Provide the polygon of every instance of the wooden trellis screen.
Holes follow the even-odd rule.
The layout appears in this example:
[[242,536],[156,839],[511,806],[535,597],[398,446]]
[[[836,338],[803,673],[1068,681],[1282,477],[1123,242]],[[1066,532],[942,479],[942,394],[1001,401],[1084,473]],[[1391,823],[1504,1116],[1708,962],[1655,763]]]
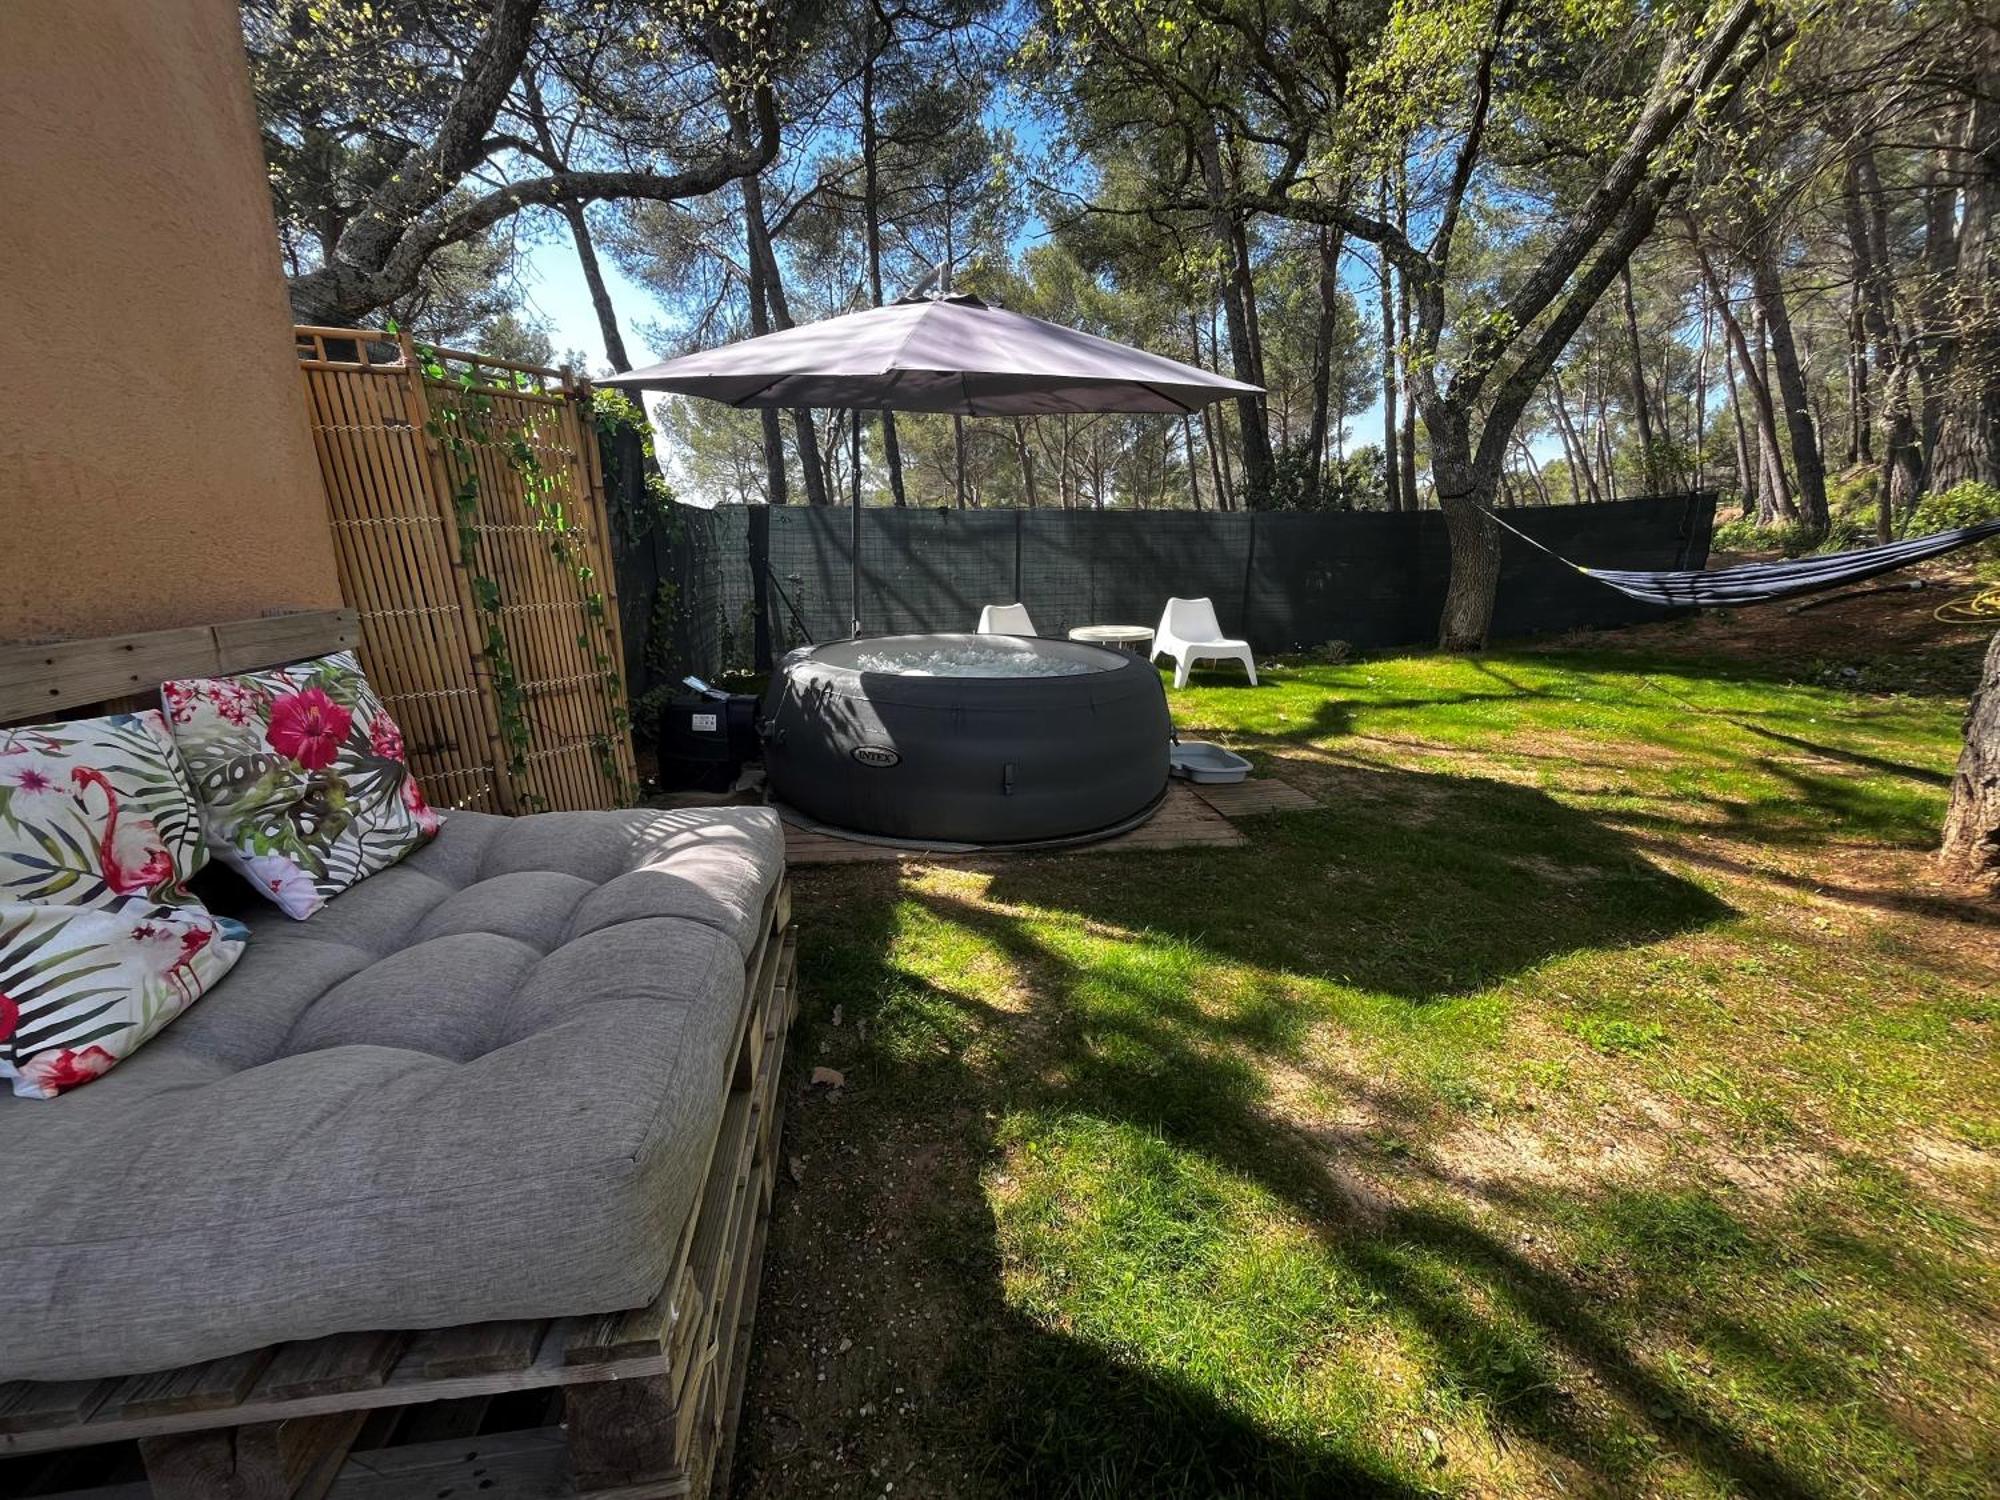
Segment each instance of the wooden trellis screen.
[[433,803],[503,812],[604,808],[632,801],[636,788],[600,463],[586,389],[566,372],[413,344],[407,334],[300,326],[295,334],[346,599],[359,611],[364,659],[372,680],[402,729],[412,766]]

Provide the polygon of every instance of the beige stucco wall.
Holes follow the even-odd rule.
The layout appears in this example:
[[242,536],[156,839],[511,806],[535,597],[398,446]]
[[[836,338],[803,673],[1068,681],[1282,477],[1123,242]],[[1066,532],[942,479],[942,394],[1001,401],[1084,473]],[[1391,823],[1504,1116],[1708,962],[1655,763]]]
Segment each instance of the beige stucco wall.
[[0,640],[152,629],[340,602],[326,512],[289,335],[289,318],[236,8],[231,0],[0,0]]

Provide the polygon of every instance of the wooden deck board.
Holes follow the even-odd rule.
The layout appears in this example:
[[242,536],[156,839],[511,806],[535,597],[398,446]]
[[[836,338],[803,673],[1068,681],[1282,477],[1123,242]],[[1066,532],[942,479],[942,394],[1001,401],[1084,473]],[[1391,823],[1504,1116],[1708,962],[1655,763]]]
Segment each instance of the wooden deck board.
[[1235,784],[1190,784],[1189,791],[1223,817],[1232,818],[1275,812],[1307,811],[1321,806],[1313,797],[1281,780],[1265,777],[1254,777]]
[[266,1347],[201,1363],[128,1378],[102,1405],[92,1426],[109,1420],[114,1412],[119,1420],[130,1421],[154,1417],[232,1409],[241,1403],[271,1360],[276,1350]]
[[[1249,842],[1245,835],[1181,781],[1172,782],[1160,808],[1147,822],[1123,834],[1100,842],[1032,853],[1056,855],[1076,853],[1118,853],[1148,849],[1240,845]],[[1006,857],[1006,851],[930,852],[857,841],[788,824],[784,825],[788,862],[790,866],[899,861],[928,862]]]
[[77,1424],[88,1418],[119,1384],[112,1379],[54,1382],[13,1382],[0,1386],[0,1434]]
[[534,1359],[549,1320],[510,1320],[458,1326],[418,1334],[404,1360],[431,1377],[441,1377],[500,1372],[525,1368]]
[[404,1332],[372,1331],[340,1334],[280,1346],[255,1391],[257,1398],[280,1402],[293,1399],[375,1389],[386,1383],[410,1335]]

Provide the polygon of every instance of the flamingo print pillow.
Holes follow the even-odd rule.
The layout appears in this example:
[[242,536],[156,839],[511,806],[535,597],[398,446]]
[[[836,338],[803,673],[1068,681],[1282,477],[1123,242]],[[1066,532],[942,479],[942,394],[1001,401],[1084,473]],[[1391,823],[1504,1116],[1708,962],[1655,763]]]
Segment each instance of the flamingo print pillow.
[[16,1096],[47,1099],[94,1079],[139,1048],[225,975],[240,955],[248,932],[238,923],[211,915],[200,905],[150,907],[137,900],[115,909],[32,903],[0,903],[0,1077],[10,1078]]
[[171,681],[162,685],[164,703],[202,808],[210,850],[294,918],[308,918],[339,892],[398,861],[433,835],[440,824],[407,768],[400,731],[368,684],[353,653],[343,652],[295,665],[232,677]]
[[157,905],[197,905],[183,885],[206,861],[200,808],[169,729],[158,710],[82,721],[0,730],[0,900],[111,908],[135,899]]
[[0,1073],[19,1095],[46,1099],[97,1076],[143,1043],[227,972],[240,954],[245,934],[238,924],[211,916],[183,885],[205,860],[199,806],[166,724],[157,711],[0,731]]

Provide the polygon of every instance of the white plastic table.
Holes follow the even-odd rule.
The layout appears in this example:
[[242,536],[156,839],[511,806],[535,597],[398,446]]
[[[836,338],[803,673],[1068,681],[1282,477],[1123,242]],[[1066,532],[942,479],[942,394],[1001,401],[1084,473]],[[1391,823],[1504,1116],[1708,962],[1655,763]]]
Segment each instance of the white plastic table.
[[1106,624],[1078,626],[1069,630],[1068,638],[1073,641],[1123,648],[1138,651],[1151,642],[1154,633],[1152,628],[1132,625]]

